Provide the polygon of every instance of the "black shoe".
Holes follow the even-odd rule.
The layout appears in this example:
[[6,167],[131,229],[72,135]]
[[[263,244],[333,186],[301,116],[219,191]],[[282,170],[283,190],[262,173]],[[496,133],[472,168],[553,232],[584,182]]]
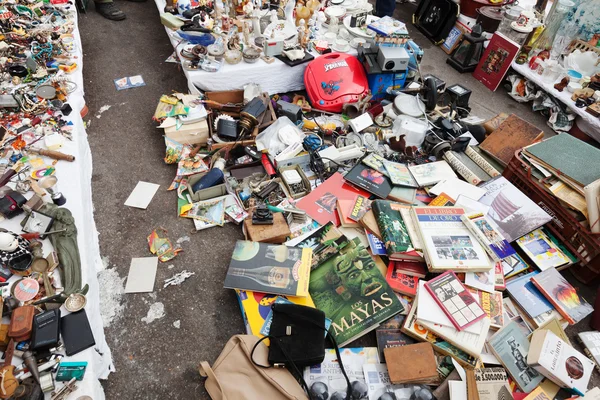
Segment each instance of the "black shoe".
[[111,3],[95,3],[95,7],[98,13],[104,17],[110,20],[118,21],[126,19],[125,13],[118,9],[114,3],[110,2]]

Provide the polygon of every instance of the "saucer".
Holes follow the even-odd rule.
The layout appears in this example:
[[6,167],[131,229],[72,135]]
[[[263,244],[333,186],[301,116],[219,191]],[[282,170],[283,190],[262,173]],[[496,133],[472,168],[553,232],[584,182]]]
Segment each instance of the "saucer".
[[332,49],[332,50],[336,52],[345,53],[351,50],[349,45],[348,48],[344,49],[339,49],[335,44],[331,47]]

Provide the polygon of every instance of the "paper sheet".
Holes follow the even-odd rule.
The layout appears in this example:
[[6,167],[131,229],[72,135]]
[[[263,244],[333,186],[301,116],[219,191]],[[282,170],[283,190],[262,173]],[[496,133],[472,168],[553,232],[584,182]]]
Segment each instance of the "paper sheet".
[[133,293],[150,292],[154,291],[154,286],[158,263],[158,257],[146,257],[142,258],[133,258],[131,262],[127,282],[125,289],[125,293]]
[[123,205],[142,209],[146,209],[160,186],[161,185],[140,181],[133,190],[128,198]]
[[432,194],[438,195],[443,192],[455,200],[461,195],[463,195],[474,200],[479,200],[486,192],[485,190],[470,184],[457,178],[450,178],[442,181],[438,183],[429,190]]

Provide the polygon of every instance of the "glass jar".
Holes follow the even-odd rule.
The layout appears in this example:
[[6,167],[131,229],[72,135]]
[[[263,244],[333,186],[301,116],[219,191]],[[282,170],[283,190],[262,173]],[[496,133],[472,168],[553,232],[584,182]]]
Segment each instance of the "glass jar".
[[[557,0],[553,5],[545,20],[545,29],[532,46],[533,52],[535,53],[542,50],[549,50],[552,46],[556,35],[566,15],[575,5],[571,0]],[[557,59],[562,52],[563,48],[559,48],[558,52],[554,51],[551,52],[551,59]]]
[[505,35],[510,35],[512,30],[511,23],[517,20],[520,14],[523,10],[523,8],[518,6],[507,6],[503,12],[503,18],[498,28],[499,32]]

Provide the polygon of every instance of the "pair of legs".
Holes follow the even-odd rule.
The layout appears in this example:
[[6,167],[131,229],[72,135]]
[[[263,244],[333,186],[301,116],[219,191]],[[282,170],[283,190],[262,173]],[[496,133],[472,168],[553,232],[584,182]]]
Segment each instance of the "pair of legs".
[[[97,12],[104,17],[108,19],[117,21],[126,19],[126,15],[114,4],[113,0],[95,0],[95,7]],[[142,2],[147,0],[128,0],[135,2]]]

